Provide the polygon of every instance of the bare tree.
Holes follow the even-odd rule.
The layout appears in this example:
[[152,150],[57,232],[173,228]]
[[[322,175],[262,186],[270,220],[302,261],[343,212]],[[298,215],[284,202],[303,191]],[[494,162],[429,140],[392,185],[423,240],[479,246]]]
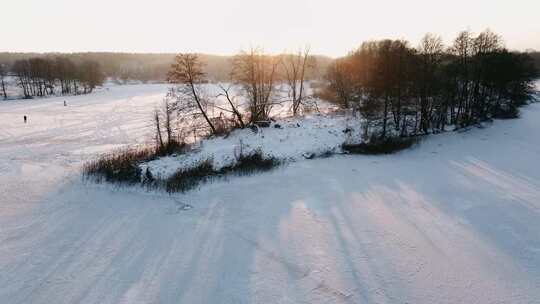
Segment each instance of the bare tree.
[[[437,98],[440,94],[438,92],[440,88],[440,78],[437,72],[439,70],[442,63],[444,52],[444,45],[441,37],[428,33],[422,39],[417,49],[419,60],[418,75],[420,110],[420,127],[423,132],[427,133],[433,119],[431,118],[433,110],[437,107],[441,110],[436,120],[440,125],[444,126],[444,122],[446,110],[446,105],[440,104],[433,104],[441,101]],[[432,102],[430,104],[430,98]]]
[[503,47],[503,41],[500,35],[497,34],[488,29],[486,29],[473,39],[473,47],[475,55],[481,54],[485,54],[497,51],[500,51]]
[[191,113],[193,114],[200,114],[204,119],[211,130],[212,134],[216,134],[216,129],[207,113],[207,109],[208,101],[203,94],[201,84],[205,82],[205,74],[203,71],[202,65],[196,54],[180,54],[175,57],[175,62],[172,64],[171,69],[168,74],[168,82],[180,85],[173,91],[178,103],[182,103],[183,105],[177,108],[192,112],[194,110],[198,113]]
[[167,136],[167,145],[170,145],[173,140],[173,131],[172,116],[175,109],[175,107],[170,103],[168,99],[165,99],[163,104],[164,120],[164,125]]
[[328,68],[325,75],[325,79],[329,85],[323,93],[325,98],[336,103],[343,108],[349,108],[354,100],[355,91],[355,82],[353,78],[353,65],[351,62],[350,58],[340,58],[335,60]]
[[95,87],[103,83],[104,79],[104,75],[101,71],[100,66],[97,62],[93,61],[84,61],[80,67],[81,72],[79,77],[83,87],[83,94],[91,93]]
[[0,64],[0,83],[1,85],[4,98],[5,99],[7,99],[7,95],[5,81],[4,79],[7,74],[7,69],[6,65],[2,64]]
[[238,125],[242,128],[246,127],[245,126],[242,115],[238,110],[238,106],[235,101],[236,97],[231,94],[232,85],[230,85],[226,87],[222,84],[219,84],[219,87],[222,93],[218,94],[218,97],[224,97],[227,101],[230,107],[230,110],[225,109],[220,107],[221,110],[224,110],[233,114],[237,121]]
[[275,103],[272,101],[277,79],[277,67],[280,61],[276,58],[265,54],[261,48],[251,48],[249,52],[242,52],[234,58],[233,67],[233,78],[242,88],[247,98],[249,105],[250,121],[255,122],[261,120],[267,120],[270,116],[271,111]]
[[86,61],[81,64],[77,64],[64,56],[59,56],[55,58],[45,57],[34,57],[27,59],[18,60],[13,63],[12,70],[17,79],[18,85],[22,88],[25,98],[30,98],[34,96],[40,96],[53,95],[55,87],[59,82],[61,94],[78,94],[82,92],[78,89],[82,86],[84,90],[82,93],[89,93],[97,86],[103,83],[104,77],[99,64],[93,61]]
[[457,126],[463,124],[465,125],[469,123],[466,110],[470,101],[470,88],[471,60],[473,49],[473,39],[471,31],[461,31],[455,39],[449,51],[456,57],[457,76],[461,79],[458,90],[458,96],[459,102],[456,113],[452,122]]
[[314,68],[314,59],[310,54],[310,47],[306,46],[304,50],[300,50],[295,54],[287,54],[282,57],[282,63],[285,75],[285,79],[289,86],[290,94],[292,101],[292,106],[293,116],[297,115],[303,102],[305,96],[304,91],[306,72],[308,68]]
[[406,41],[394,40],[369,41],[362,44],[360,48],[337,60],[328,68],[326,90],[339,101],[353,101],[346,106],[359,109],[364,129],[364,139],[386,140],[392,137],[425,134],[444,131],[448,124],[454,124],[455,128],[461,128],[493,117],[514,118],[520,113],[518,107],[525,104],[532,94],[531,84],[536,74],[533,61],[527,54],[509,51],[504,48],[501,37],[487,30],[476,36],[467,31],[461,32],[454,41],[452,46],[446,50],[440,37],[430,34],[426,35],[417,48],[411,48]]
[[160,114],[158,109],[156,108],[154,112],[154,124],[156,128],[156,140],[157,150],[159,151],[163,151],[165,146],[162,135],[161,127]]
[[[174,130],[174,117],[173,115],[176,109],[173,102],[169,98],[165,98],[161,104],[155,110],[153,114],[153,121],[154,119],[156,145],[158,153],[163,154],[168,154],[173,152],[175,148],[180,147],[183,141],[175,137]],[[166,133],[164,138],[163,133]]]

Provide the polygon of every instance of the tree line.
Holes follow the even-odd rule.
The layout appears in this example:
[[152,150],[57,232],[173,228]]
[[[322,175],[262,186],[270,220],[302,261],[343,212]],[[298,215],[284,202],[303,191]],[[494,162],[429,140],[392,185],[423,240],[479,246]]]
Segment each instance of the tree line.
[[[23,59],[52,57],[61,56],[67,58],[77,64],[87,61],[93,61],[99,63],[102,71],[106,77],[114,81],[121,83],[132,81],[149,82],[166,82],[166,77],[170,66],[174,61],[176,54],[151,54],[129,53],[103,52],[63,53],[47,53],[43,54],[37,53],[4,53],[0,52],[0,64],[9,67],[13,65],[15,61]],[[205,54],[198,54],[199,60],[204,64],[203,68],[207,78],[211,81],[227,81],[232,67],[232,60],[233,56],[224,56]],[[316,56],[321,71],[325,69],[327,64],[331,63],[331,58],[324,56]],[[316,78],[320,76],[319,71],[311,70],[308,75],[308,78]]]
[[95,87],[101,85],[104,80],[104,76],[98,63],[93,61],[84,61],[80,63],[75,63],[69,59],[61,56],[44,58],[40,57],[16,60],[10,68],[5,65],[0,65],[0,81],[4,98],[8,98],[6,87],[5,79],[8,74],[15,77],[17,85],[20,87],[25,98],[40,97],[59,94],[82,94],[91,93]]
[[514,117],[518,116],[518,107],[526,103],[533,91],[533,80],[536,75],[534,61],[525,53],[513,53],[504,48],[502,38],[489,30],[485,30],[476,36],[468,31],[461,32],[447,48],[440,37],[432,34],[426,34],[417,47],[411,47],[406,40],[384,40],[364,42],[361,46],[344,57],[336,60],[327,70],[325,87],[319,94],[324,98],[332,101],[344,108],[359,111],[363,121],[364,140],[374,140],[397,136],[409,136],[444,131],[447,127],[462,128],[489,119]]
[[[439,35],[427,34],[416,48],[404,40],[382,40],[365,42],[357,49],[327,65],[325,76],[315,96],[335,103],[344,109],[350,109],[361,114],[364,141],[398,137],[405,137],[440,132],[450,128],[458,129],[493,118],[518,117],[518,107],[525,104],[534,92],[533,81],[537,74],[533,59],[526,53],[510,52],[505,48],[501,37],[487,29],[476,36],[466,30],[459,34],[450,46],[445,46]],[[233,128],[242,128],[269,120],[276,105],[290,104],[291,115],[298,115],[317,106],[307,87],[308,75],[317,66],[315,57],[311,55],[309,48],[290,54],[274,56],[266,54],[260,47],[241,52],[232,58],[227,85],[219,84],[220,93],[211,96],[204,85],[209,79],[204,68],[204,64],[197,54],[178,54],[168,73],[168,81],[176,85],[169,93],[162,110],[156,111],[155,118],[158,142],[164,146],[172,138],[184,138],[187,132],[213,134],[223,133]],[[216,108],[219,113],[218,118],[211,114]],[[284,99],[283,86],[288,90]],[[160,134],[165,129],[166,138]]]
[[[161,109],[156,110],[154,117],[156,129],[156,141],[161,148],[166,147],[171,143],[183,142],[188,135],[201,136],[205,134],[223,134],[232,129],[267,124],[271,118],[273,109],[277,106],[288,105],[291,115],[298,115],[313,108],[314,101],[306,85],[309,76],[317,66],[317,58],[311,54],[310,48],[306,47],[294,53],[282,55],[269,55],[260,48],[253,48],[247,51],[243,51],[232,57],[228,81],[217,84],[218,93],[207,91],[209,79],[199,55],[188,53],[177,55],[168,73],[167,81],[175,85],[169,92]],[[211,114],[216,110],[220,116]]]

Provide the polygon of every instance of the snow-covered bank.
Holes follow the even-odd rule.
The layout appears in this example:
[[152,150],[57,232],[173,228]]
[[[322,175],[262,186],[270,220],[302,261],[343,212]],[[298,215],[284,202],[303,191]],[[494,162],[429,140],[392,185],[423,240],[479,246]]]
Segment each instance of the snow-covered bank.
[[341,153],[341,145],[352,138],[359,138],[359,120],[347,115],[328,114],[328,115],[317,114],[299,118],[281,119],[265,128],[235,130],[229,136],[212,138],[200,142],[198,148],[194,151],[186,154],[161,158],[141,165],[143,172],[148,168],[154,175],[166,178],[170,176],[180,169],[190,168],[203,161],[211,160],[215,169],[218,170],[225,166],[233,164],[240,154],[249,154],[255,151],[261,151],[265,156],[286,161],[295,161],[327,154]]
[[[115,147],[136,144],[139,138],[152,132],[149,115],[164,92],[159,86],[121,87],[101,95],[71,97],[66,108],[61,105],[62,99],[39,102],[0,104],[0,303],[408,303],[429,304],[540,303],[540,135],[540,103],[524,107],[521,119],[498,121],[486,128],[429,137],[419,148],[388,156],[344,156],[298,162],[268,173],[219,181],[183,195],[173,196],[85,184],[80,179],[79,166],[83,161]],[[29,114],[30,124],[22,124],[22,113]],[[192,209],[184,211],[183,204],[192,205]]]
[[[362,129],[360,118],[349,112],[338,112],[335,108],[330,110],[327,102],[320,102],[326,110],[323,114],[310,114],[303,117],[282,117],[275,121],[268,127],[247,128],[240,130],[235,130],[227,136],[212,137],[208,139],[202,139],[197,142],[194,149],[184,154],[162,157],[139,165],[142,172],[151,172],[153,176],[166,179],[178,171],[192,168],[204,162],[210,161],[215,169],[219,171],[222,167],[234,165],[240,154],[249,154],[259,150],[266,157],[288,162],[314,158],[316,157],[343,153],[342,147],[343,143],[354,144],[362,141]],[[460,129],[459,132],[465,132],[474,128],[489,126],[492,122],[484,122],[479,124]],[[448,125],[445,130],[452,131],[456,127]]]

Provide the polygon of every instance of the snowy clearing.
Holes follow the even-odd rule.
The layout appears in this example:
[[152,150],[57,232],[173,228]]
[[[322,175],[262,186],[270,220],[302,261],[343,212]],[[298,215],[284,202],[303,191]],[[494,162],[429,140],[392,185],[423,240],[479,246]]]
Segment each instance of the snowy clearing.
[[[84,161],[103,152],[139,142],[151,134],[151,111],[167,91],[164,85],[117,86],[90,95],[40,100],[0,102],[0,303],[427,303],[540,303],[540,103],[524,107],[521,119],[498,121],[485,128],[428,137],[419,147],[390,156],[342,156],[296,162],[268,173],[219,181],[183,195],[170,196],[134,188],[122,189],[82,182],[79,169]],[[30,122],[24,126],[22,118],[26,113]]]

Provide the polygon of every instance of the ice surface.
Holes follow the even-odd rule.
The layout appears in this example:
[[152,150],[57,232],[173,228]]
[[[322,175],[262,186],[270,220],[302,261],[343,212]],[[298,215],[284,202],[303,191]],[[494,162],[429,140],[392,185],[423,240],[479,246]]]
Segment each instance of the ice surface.
[[[104,151],[141,141],[150,133],[150,114],[167,87],[158,85],[117,86],[91,95],[41,100],[0,102],[0,303],[436,303],[540,303],[540,103],[524,107],[522,119],[499,121],[482,129],[432,136],[416,148],[389,156],[336,156],[331,158],[299,161],[271,172],[207,184],[199,190],[175,196],[143,191],[137,188],[117,189],[113,186],[88,184],[81,180],[79,169],[83,161]],[[24,114],[30,116],[28,125],[21,122]]]

